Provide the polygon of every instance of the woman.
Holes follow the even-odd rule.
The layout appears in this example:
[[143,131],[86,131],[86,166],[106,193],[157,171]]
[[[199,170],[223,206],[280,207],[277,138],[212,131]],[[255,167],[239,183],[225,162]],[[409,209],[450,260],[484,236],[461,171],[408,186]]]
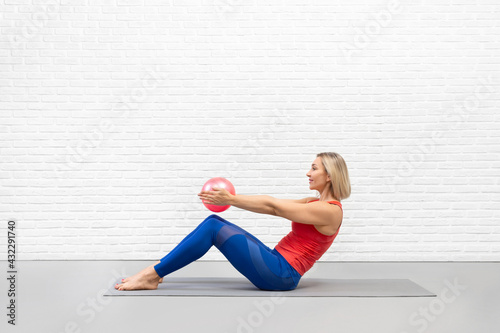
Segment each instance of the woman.
[[337,153],[320,153],[312,164],[311,168],[306,175],[309,179],[309,189],[318,191],[320,195],[319,199],[312,197],[297,200],[279,199],[265,195],[254,196],[237,194],[233,195],[223,188],[216,188],[212,191],[202,191],[197,195],[207,203],[218,205],[230,205],[257,213],[279,216],[292,221],[292,231],[279,242],[273,250],[269,248],[252,235],[239,227],[214,214],[209,216],[193,231],[178,244],[172,251],[159,261],[133,276],[122,280],[122,284],[115,284],[116,290],[156,289],[165,276],[200,258],[214,245],[220,250],[233,266],[258,288],[264,290],[292,290],[296,288],[300,279],[329,248],[339,231],[343,216],[341,201],[350,196],[351,188],[347,167],[343,158]]

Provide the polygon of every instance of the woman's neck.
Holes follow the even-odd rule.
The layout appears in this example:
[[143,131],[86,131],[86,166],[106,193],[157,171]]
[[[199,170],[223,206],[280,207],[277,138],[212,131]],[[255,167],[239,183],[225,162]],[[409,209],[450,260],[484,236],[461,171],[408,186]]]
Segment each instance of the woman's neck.
[[341,201],[333,197],[329,189],[330,188],[326,188],[320,195],[319,201],[339,201],[339,202]]

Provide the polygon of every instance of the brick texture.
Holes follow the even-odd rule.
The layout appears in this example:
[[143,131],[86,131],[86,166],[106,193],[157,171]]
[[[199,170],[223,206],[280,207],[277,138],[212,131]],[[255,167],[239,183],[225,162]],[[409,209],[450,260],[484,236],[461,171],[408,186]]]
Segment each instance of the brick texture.
[[[316,194],[308,190],[306,173],[317,152],[335,151],[343,155],[349,166],[353,193],[344,203],[345,215],[340,235],[321,260],[344,261],[500,261],[500,100],[500,3],[491,0],[465,1],[280,1],[276,2],[227,0],[190,1],[94,0],[0,0],[0,219],[4,227],[9,219],[17,222],[18,260],[79,259],[159,259],[212,212],[205,209],[196,195],[206,180],[217,176],[229,178],[240,194],[265,194],[280,198],[300,198]],[[220,215],[248,230],[272,248],[291,229],[289,220],[231,208]],[[209,260],[225,259],[215,248],[202,259]],[[5,226],[0,242],[4,253],[7,240]]]

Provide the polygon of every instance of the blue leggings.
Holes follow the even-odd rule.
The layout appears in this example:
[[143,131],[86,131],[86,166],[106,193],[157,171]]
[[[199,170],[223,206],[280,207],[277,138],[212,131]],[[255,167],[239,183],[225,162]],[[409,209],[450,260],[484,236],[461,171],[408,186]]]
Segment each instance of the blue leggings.
[[295,289],[299,282],[301,276],[286,260],[277,250],[272,250],[248,232],[218,216],[214,214],[208,217],[193,231],[180,242],[172,251],[162,258],[160,263],[156,264],[154,268],[160,277],[167,275],[200,258],[214,245],[218,248],[234,267],[259,289],[265,290],[282,291]]

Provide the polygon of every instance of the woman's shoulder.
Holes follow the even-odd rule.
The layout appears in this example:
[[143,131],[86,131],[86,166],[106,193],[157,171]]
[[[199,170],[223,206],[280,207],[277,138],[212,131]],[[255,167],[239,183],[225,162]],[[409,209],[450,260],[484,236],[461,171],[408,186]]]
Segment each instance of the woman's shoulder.
[[[341,202],[336,200],[331,200],[333,201],[327,201],[325,202],[329,205],[332,205],[336,206],[340,208],[340,210],[344,210],[343,209]],[[320,200],[317,198],[313,198],[313,200],[307,202],[315,202]]]
[[308,197],[301,200],[304,200],[304,203],[308,203],[311,202],[320,200],[316,197]]
[[296,199],[279,199],[288,202],[299,203],[303,204],[317,200],[319,199],[315,197],[306,197],[308,198]]

